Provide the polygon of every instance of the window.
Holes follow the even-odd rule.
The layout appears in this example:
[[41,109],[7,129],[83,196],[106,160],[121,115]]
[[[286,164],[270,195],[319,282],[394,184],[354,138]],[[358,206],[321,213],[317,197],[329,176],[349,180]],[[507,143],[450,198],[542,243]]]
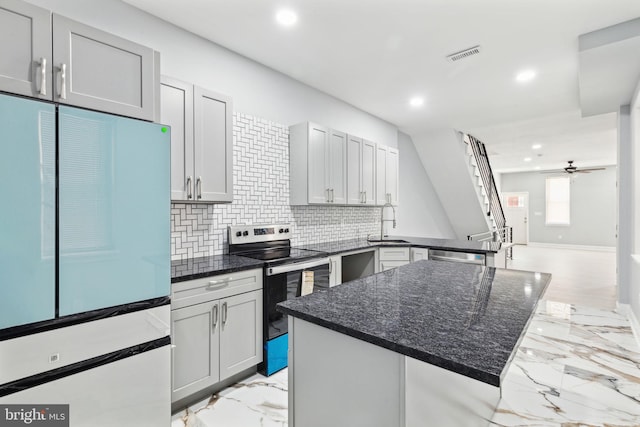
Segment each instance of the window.
[[570,225],[570,177],[551,177],[546,179],[546,225]]
[[508,196],[506,199],[506,203],[507,207],[512,208],[518,208],[523,207],[525,206],[524,201],[524,196]]

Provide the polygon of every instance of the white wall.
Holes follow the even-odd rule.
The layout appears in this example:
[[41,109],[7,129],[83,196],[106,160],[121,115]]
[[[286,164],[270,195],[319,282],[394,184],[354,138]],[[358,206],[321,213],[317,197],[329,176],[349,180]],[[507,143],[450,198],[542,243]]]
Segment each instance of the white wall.
[[397,227],[392,233],[398,235],[408,235],[441,238],[455,238],[455,233],[444,210],[433,185],[419,157],[412,139],[408,134],[398,132],[398,146],[400,154],[399,165],[400,183],[405,184],[400,187],[400,204],[398,208]]
[[81,22],[150,47],[161,52],[161,73],[234,97],[234,111],[289,125],[305,121],[314,121],[333,128],[397,148],[397,128],[393,125],[282,74],[152,16],[118,0],[28,0],[32,3]]
[[[413,136],[413,140],[420,158],[435,189],[452,227],[458,239],[467,240],[467,235],[485,232],[489,230],[480,200],[468,168],[469,158],[465,151],[466,145],[462,140],[461,134],[453,129],[444,129],[442,130]],[[404,200],[401,186],[400,203]]]
[[629,231],[634,236],[631,251],[631,253],[622,254],[618,254],[619,258],[623,256],[629,258],[633,253],[634,259],[630,260],[632,267],[628,285],[630,305],[636,320],[640,320],[640,171],[637,170],[640,165],[640,82],[639,80],[631,106],[630,114],[631,128],[631,157],[633,158],[632,177],[633,184],[631,190],[627,196],[631,198],[632,210],[632,217],[631,226]]
[[512,173],[502,174],[502,192],[529,192],[529,241],[539,243],[549,243],[575,245],[612,247],[616,245],[615,233],[616,217],[616,167],[608,167],[604,170],[586,174],[575,174],[571,176],[570,226],[545,226],[545,180],[550,175],[537,172]]
[[618,301],[623,304],[630,304],[631,262],[630,256],[633,244],[633,205],[631,196],[633,191],[633,160],[631,134],[631,126],[630,105],[620,107],[618,115],[617,168],[618,173],[617,180],[617,201],[618,209],[617,222],[618,226],[617,233],[617,267]]

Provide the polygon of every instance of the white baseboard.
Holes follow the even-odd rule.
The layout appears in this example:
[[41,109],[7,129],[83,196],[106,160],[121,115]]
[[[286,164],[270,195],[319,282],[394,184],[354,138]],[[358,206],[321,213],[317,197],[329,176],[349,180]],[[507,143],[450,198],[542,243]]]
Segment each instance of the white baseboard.
[[612,252],[616,252],[616,247],[604,246],[575,245],[569,244],[544,243],[540,242],[529,242],[527,246],[536,247],[545,247],[559,249],[571,249],[578,250],[595,251]]
[[640,348],[640,323],[631,308],[630,304],[622,304],[617,301],[617,306],[616,311],[621,314],[627,317],[630,323],[631,328],[637,344]]

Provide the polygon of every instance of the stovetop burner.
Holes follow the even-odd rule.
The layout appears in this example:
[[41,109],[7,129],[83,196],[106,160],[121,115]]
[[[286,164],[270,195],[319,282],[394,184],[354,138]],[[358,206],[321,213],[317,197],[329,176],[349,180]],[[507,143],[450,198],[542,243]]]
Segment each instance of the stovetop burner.
[[291,226],[287,225],[259,225],[255,226],[229,226],[229,253],[231,254],[265,261],[266,265],[271,266],[291,262],[303,261],[310,259],[329,256],[324,252],[296,248],[290,246]]
[[274,248],[260,251],[240,252],[234,253],[237,255],[255,259],[267,261],[269,265],[273,265],[290,261],[302,261],[308,259],[326,256],[327,254],[323,252],[294,248],[296,247],[285,247],[281,248]]

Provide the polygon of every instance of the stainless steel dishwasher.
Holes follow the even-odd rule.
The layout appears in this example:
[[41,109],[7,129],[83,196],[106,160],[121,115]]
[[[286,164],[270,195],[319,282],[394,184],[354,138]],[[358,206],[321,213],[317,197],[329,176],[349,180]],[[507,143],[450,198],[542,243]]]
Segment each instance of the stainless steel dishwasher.
[[429,249],[428,254],[428,260],[435,260],[444,261],[473,264],[485,265],[485,254],[479,254],[462,252],[439,250],[433,249]]

